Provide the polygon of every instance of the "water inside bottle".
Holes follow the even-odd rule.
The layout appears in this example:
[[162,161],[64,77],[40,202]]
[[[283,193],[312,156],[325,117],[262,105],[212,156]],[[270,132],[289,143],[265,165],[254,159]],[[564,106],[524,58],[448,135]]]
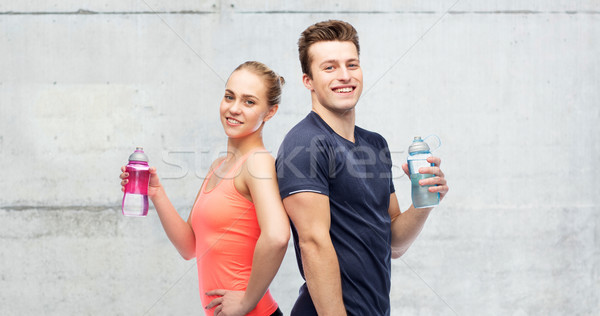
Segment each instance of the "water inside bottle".
[[148,196],[143,194],[130,193],[126,193],[123,200],[122,211],[124,216],[146,216],[148,211]]
[[431,185],[421,186],[419,183],[420,180],[430,178],[435,176],[432,174],[424,174],[416,173],[410,175],[412,188],[411,192],[413,204],[414,208],[422,208],[434,206],[439,204],[439,193],[434,193],[427,191]]

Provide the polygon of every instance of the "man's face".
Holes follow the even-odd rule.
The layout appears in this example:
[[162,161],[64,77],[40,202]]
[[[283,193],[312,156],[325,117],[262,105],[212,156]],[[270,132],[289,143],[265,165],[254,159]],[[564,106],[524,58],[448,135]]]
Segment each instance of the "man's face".
[[310,65],[312,74],[312,79],[304,73],[303,80],[306,87],[314,93],[319,104],[329,111],[343,113],[353,109],[358,101],[362,91],[362,73],[358,53],[354,44],[349,41],[324,41],[313,44],[309,47],[308,53],[311,61]]

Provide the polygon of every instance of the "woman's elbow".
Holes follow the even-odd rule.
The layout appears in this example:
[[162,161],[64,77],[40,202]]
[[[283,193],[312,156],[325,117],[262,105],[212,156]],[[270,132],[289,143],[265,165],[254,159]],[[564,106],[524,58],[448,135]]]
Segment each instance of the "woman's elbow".
[[195,258],[195,251],[179,251],[179,253],[184,260],[188,261]]
[[290,237],[290,233],[289,230],[287,231],[282,233],[278,235],[276,242],[277,247],[278,247],[285,250],[286,249],[287,249]]
[[182,255],[182,258],[187,261],[194,259],[196,257],[193,255],[188,255],[186,256]]
[[290,233],[289,230],[287,231],[282,231],[270,233],[267,238],[269,242],[269,245],[275,250],[286,250],[289,242],[290,237]]

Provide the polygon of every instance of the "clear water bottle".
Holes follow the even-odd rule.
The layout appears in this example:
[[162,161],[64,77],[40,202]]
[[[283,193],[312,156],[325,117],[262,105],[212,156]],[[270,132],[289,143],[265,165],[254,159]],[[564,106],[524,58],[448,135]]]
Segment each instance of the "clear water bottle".
[[433,193],[428,190],[430,186],[421,186],[418,182],[422,179],[426,179],[435,176],[432,174],[422,174],[418,172],[421,167],[429,167],[435,165],[428,162],[426,159],[432,156],[428,144],[422,140],[420,136],[416,136],[413,141],[408,150],[409,155],[407,160],[410,174],[411,184],[411,195],[414,208],[426,208],[435,206],[439,204],[439,193],[437,192]]
[[126,172],[129,173],[127,185],[126,183],[122,204],[122,213],[126,216],[146,216],[148,212],[149,204],[148,198],[149,172],[148,158],[141,147],[137,147],[135,151],[129,157],[129,162],[126,168]]

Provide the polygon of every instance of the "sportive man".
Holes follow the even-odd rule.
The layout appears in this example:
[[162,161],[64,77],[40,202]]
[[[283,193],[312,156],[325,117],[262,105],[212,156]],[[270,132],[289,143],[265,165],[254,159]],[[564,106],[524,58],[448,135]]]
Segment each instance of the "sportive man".
[[[312,111],[287,134],[280,148],[277,159],[277,170],[281,197],[292,224],[292,233],[300,271],[305,281],[290,315],[390,315],[391,258],[400,257],[418,236],[431,210],[410,208],[404,212],[400,211],[392,180],[392,163],[387,143],[381,135],[355,126],[355,108],[362,91],[362,70],[360,66],[358,36],[353,26],[343,21],[325,21],[310,26],[302,34],[298,43],[304,85],[311,93]],[[421,168],[420,172],[434,174],[432,178],[421,180],[421,185],[431,185],[430,191],[439,193],[442,199],[449,189],[440,167],[440,158],[433,157],[428,160],[436,166],[428,168]],[[403,164],[403,171],[407,173],[407,166]]]

